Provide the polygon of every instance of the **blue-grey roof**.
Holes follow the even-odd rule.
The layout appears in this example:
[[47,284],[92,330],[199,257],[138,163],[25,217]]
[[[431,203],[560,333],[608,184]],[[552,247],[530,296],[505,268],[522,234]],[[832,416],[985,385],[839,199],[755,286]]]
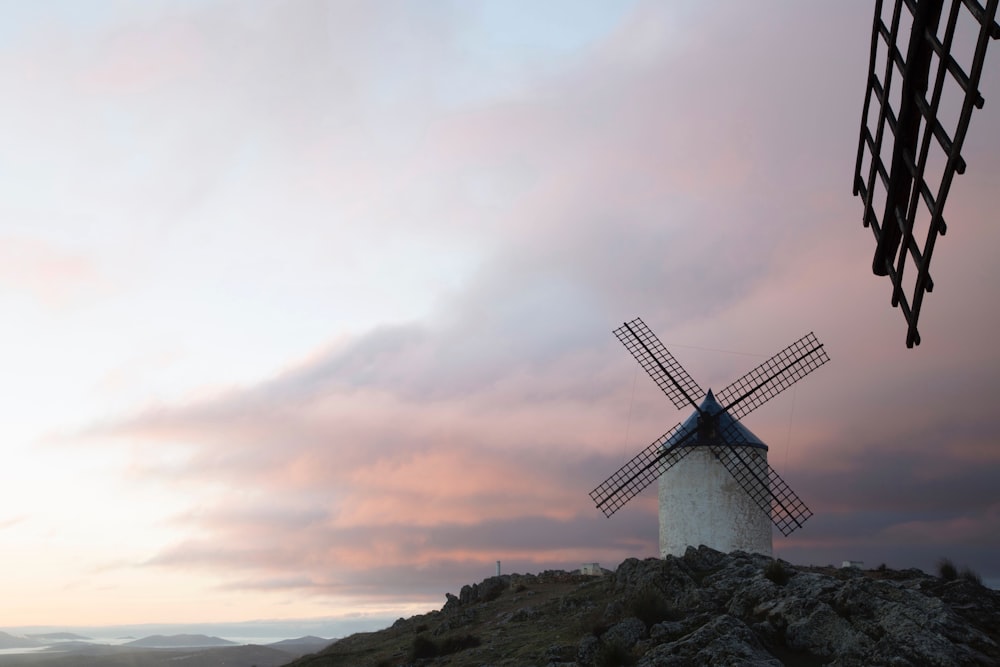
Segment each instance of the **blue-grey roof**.
[[[719,414],[717,432],[721,434],[729,433],[731,442],[727,443],[767,449],[767,447],[757,436],[727,413]],[[680,428],[674,436],[664,443],[665,448],[671,446],[694,430],[695,434],[683,441],[683,446],[695,446],[705,444],[716,444],[703,442],[697,433],[699,412],[695,411],[688,419],[683,422]],[[713,393],[710,388],[700,407],[701,411],[714,415],[722,412],[723,408],[714,397]],[[730,434],[730,427],[734,428]]]

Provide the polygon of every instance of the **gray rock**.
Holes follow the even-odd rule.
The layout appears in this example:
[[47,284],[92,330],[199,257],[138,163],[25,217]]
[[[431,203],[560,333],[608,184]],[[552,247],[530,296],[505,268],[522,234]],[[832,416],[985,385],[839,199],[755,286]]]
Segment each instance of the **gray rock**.
[[543,614],[540,611],[532,607],[525,607],[501,615],[498,620],[501,624],[510,623],[520,623],[537,619]]
[[728,558],[728,555],[702,545],[697,548],[690,546],[686,549],[683,560],[692,570],[701,572],[715,569],[722,566]]
[[682,667],[690,665],[711,665],[715,667],[782,667],[783,663],[765,650],[756,636],[741,620],[729,615],[722,615],[681,639],[660,645],[647,652],[638,663],[638,667]]
[[684,634],[685,626],[682,622],[676,621],[665,621],[654,625],[650,629],[650,637],[653,639],[672,639]]
[[549,667],[574,667],[578,664],[572,659],[576,656],[577,651],[577,647],[572,645],[556,644],[548,646],[543,657],[543,661]]
[[637,618],[631,617],[625,619],[608,629],[601,637],[601,641],[608,643],[616,643],[626,648],[631,648],[640,640],[646,636],[646,627],[644,623]]
[[827,657],[846,654],[851,650],[859,650],[863,652],[871,647],[872,643],[868,637],[860,633],[844,618],[839,615],[826,603],[819,602],[811,607],[811,611],[790,622],[785,629],[785,639],[790,648],[801,651],[807,651],[812,654]]
[[488,602],[494,600],[500,596],[502,592],[510,587],[510,575],[501,575],[484,579],[481,583],[463,586],[458,597],[460,605],[467,605],[482,602]]
[[595,656],[600,647],[600,641],[596,636],[590,635],[586,635],[581,639],[577,652],[577,662],[583,665],[592,665]]
[[473,609],[464,609],[456,613],[447,615],[433,630],[433,634],[437,636],[443,635],[456,629],[468,626],[477,622],[479,617],[478,613]]

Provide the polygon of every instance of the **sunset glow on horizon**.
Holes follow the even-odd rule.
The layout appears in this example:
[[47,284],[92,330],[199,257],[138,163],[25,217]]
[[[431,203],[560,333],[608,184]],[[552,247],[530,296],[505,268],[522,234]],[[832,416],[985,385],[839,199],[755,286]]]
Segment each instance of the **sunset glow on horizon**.
[[769,447],[769,462],[816,513],[801,531],[775,539],[775,555],[795,563],[931,568],[943,556],[1000,582],[1000,439],[995,415],[1000,383],[1000,261],[1000,47],[992,45],[981,85],[986,106],[974,114],[963,154],[969,169],[954,181],[934,257],[934,291],[925,297],[919,348],[906,350],[904,319],[890,305],[889,283],[870,274],[874,243],[851,188],[872,20],[872,3],[601,2],[229,0],[121,2],[55,1],[8,4],[0,34],[0,78],[5,92],[0,127],[0,306],[4,321],[1,367],[0,569],[8,602],[0,611],[0,628],[403,615],[441,607],[446,594],[495,573],[567,569],[658,555],[655,488],[608,520],[590,503],[589,490],[690,413],[676,410],[611,334],[622,322],[641,316],[703,388],[717,390],[811,330],[826,346],[831,362],[744,420]]

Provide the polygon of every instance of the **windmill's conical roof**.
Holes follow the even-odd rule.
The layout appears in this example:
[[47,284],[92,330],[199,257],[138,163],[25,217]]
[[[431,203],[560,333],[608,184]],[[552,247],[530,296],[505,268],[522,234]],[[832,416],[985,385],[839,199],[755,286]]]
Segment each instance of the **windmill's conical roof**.
[[[711,415],[718,414],[717,433],[722,434],[728,434],[733,442],[723,443],[716,443],[702,442],[701,436],[697,434],[698,428],[699,411],[695,411],[681,426],[674,436],[664,443],[664,447],[669,447],[683,439],[683,446],[693,446],[707,444],[740,444],[746,446],[762,448],[766,450],[767,446],[751,431],[727,413],[720,414],[724,408],[718,402],[710,388],[699,408],[701,411]],[[688,436],[693,431],[694,435]]]

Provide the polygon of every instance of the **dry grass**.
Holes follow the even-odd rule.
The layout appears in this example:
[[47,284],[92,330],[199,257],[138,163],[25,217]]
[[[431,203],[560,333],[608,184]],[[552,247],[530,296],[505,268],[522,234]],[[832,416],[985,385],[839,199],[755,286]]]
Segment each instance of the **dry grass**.
[[[590,598],[605,599],[604,580],[595,579],[586,584],[576,582],[518,585],[504,591],[497,599],[461,607],[447,612],[437,611],[407,619],[381,631],[353,635],[337,642],[320,654],[303,658],[293,663],[297,667],[392,667],[424,659],[429,664],[445,664],[455,667],[477,667],[487,663],[498,667],[545,664],[554,646],[564,645],[572,648],[574,655],[563,657],[572,661],[581,636],[579,620],[571,621],[577,615],[564,610],[587,610]],[[543,618],[544,622],[533,621],[533,614]]]

